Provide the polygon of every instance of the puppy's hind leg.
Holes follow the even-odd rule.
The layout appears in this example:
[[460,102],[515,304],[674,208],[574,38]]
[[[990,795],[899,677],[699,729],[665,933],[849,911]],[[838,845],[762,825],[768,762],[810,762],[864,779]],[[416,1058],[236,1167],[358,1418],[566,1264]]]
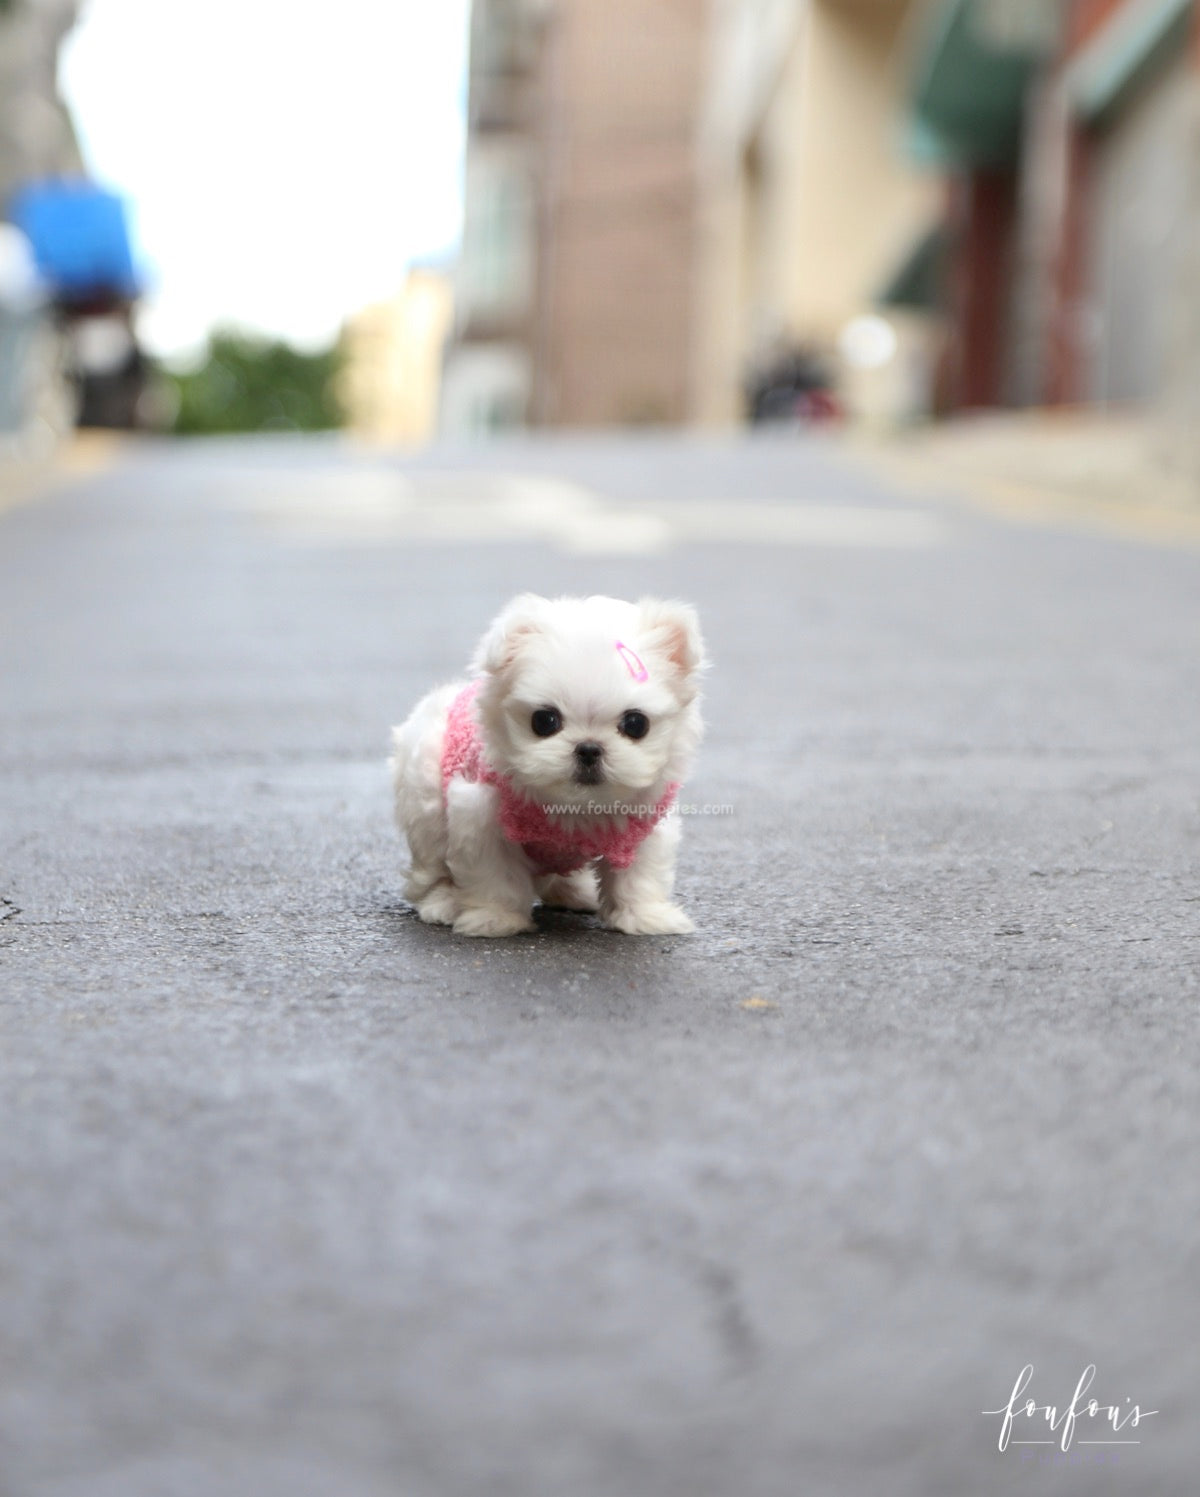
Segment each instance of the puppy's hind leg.
[[391,761],[396,821],[409,846],[410,864],[403,887],[404,896],[427,923],[451,924],[458,911],[446,859],[447,826],[441,786],[441,746],[444,738],[447,688],[423,698],[405,723],[393,731],[393,756]]
[[587,866],[568,874],[554,874],[543,876],[536,881],[537,894],[544,904],[550,907],[593,914],[599,910],[599,894],[595,870]]
[[404,898],[415,907],[424,922],[432,924],[452,924],[458,912],[458,904],[452,880],[442,854],[445,844],[444,833],[431,839],[431,845],[426,845],[424,839],[410,830],[409,837],[412,863],[403,883]]

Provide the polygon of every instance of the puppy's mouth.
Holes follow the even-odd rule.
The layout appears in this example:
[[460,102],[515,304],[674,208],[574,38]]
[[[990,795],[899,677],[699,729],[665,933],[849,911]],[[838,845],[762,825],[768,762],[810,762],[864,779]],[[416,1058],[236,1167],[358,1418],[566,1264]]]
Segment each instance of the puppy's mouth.
[[601,764],[577,764],[573,774],[574,783],[585,786],[592,786],[604,783],[606,776]]

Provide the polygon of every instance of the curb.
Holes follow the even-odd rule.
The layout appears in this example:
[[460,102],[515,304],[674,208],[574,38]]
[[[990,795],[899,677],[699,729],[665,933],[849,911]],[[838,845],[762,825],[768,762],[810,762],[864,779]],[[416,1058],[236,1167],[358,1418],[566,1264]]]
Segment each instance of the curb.
[[[973,507],[1013,524],[1066,529],[1111,535],[1147,545],[1200,549],[1200,497],[1195,505],[1164,502],[1152,495],[1163,487],[1151,469],[1131,479],[1130,486],[1151,496],[1143,499],[1127,499],[1063,484],[1037,474],[1036,457],[1027,476],[995,475],[987,471],[988,454],[985,448],[972,455],[964,451],[962,435],[956,432],[944,443],[935,435],[921,441],[921,450],[906,449],[902,438],[854,442],[847,451],[879,476],[900,486],[912,497]],[[1020,445],[1022,432],[1014,426],[1010,439]]]
[[128,439],[125,433],[90,430],[75,434],[52,454],[40,459],[0,456],[0,515],[18,507],[50,497],[67,485],[113,466],[121,458]]

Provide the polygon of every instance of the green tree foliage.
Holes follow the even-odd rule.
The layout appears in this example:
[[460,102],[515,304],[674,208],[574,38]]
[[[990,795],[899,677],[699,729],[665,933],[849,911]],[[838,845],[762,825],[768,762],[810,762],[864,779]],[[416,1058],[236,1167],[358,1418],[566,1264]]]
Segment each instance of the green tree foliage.
[[326,430],[342,425],[342,414],[334,393],[334,382],[341,362],[337,346],[309,355],[278,341],[263,341],[235,332],[215,332],[209,340],[206,359],[195,371],[169,376],[179,399],[174,431],[183,434]]

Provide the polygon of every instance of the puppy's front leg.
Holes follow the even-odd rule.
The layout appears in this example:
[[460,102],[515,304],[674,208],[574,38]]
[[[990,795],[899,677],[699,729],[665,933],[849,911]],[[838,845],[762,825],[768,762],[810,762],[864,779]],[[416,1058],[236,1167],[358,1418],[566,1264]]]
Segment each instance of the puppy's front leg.
[[694,925],[682,909],[672,901],[676,855],[681,829],[678,816],[666,816],[654,829],[641,845],[631,865],[623,870],[604,863],[600,864],[600,911],[604,923],[611,928],[630,934],[686,934],[694,931]]
[[522,851],[505,840],[498,822],[499,792],[492,786],[454,778],[447,787],[447,863],[458,897],[459,909],[452,928],[461,935],[499,937],[535,929],[531,910],[534,898],[533,880]]

